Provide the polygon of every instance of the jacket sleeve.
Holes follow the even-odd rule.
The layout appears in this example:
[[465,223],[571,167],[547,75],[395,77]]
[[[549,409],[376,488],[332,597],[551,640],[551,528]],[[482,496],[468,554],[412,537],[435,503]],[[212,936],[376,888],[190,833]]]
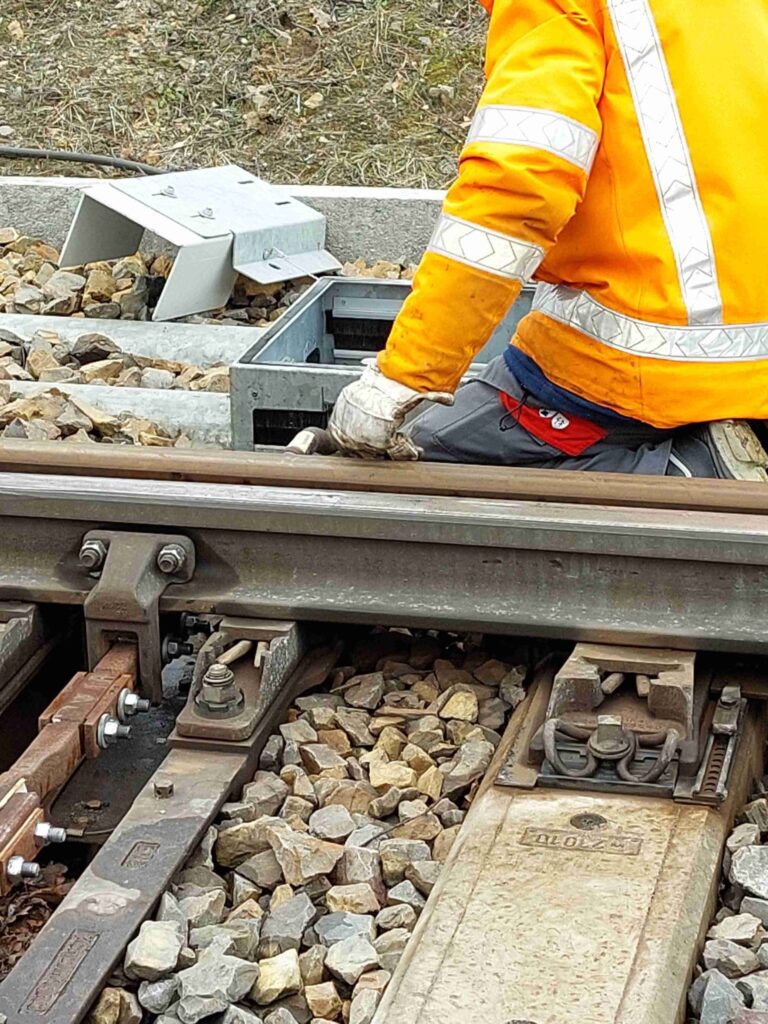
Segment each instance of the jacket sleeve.
[[488,37],[485,87],[460,159],[458,178],[448,192],[433,237],[415,275],[413,289],[393,327],[385,350],[378,357],[383,374],[417,390],[453,391],[476,353],[482,348],[569,221],[583,196],[602,128],[597,106],[603,87],[605,60],[600,0],[495,0]]

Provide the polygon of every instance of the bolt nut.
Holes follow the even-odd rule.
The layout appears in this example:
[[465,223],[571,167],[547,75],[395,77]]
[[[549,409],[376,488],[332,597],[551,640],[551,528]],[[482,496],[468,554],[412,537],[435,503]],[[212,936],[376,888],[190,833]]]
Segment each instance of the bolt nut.
[[631,739],[623,727],[622,717],[614,715],[597,715],[597,728],[588,741],[588,747],[591,752],[600,758],[608,760],[619,759],[631,749]]
[[140,696],[126,687],[119,694],[117,702],[117,714],[119,721],[125,724],[126,720],[140,713],[145,713],[150,710],[151,704],[149,700]]
[[90,572],[94,572],[102,568],[107,554],[107,547],[104,542],[98,539],[88,539],[82,545],[79,554],[79,558],[81,566]]
[[170,543],[163,546],[158,553],[156,561],[157,567],[162,573],[170,575],[178,572],[184,567],[187,557],[187,553],[182,545],[175,543]]
[[231,667],[215,661],[204,674],[200,690],[195,699],[196,705],[205,711],[217,715],[236,713],[245,701],[242,693],[235,683],[235,677]]
[[50,822],[40,822],[35,826],[34,833],[35,838],[40,844],[51,843],[65,843],[68,837],[66,828],[53,826]]
[[174,785],[172,781],[159,780],[155,780],[153,787],[155,796],[159,799],[166,799],[171,797],[174,792]]
[[105,713],[100,717],[97,727],[97,743],[100,748],[104,749],[115,744],[120,739],[126,739],[130,737],[130,726],[124,725],[117,719]]
[[185,612],[181,614],[180,623],[182,631],[186,633],[191,633],[198,632],[210,635],[213,630],[213,623],[209,617],[195,615],[194,613]]
[[167,636],[163,640],[161,650],[161,657],[164,664],[168,664],[175,658],[194,654],[194,645],[177,637]]
[[215,662],[206,671],[203,682],[218,687],[223,687],[234,681],[234,673],[229,666],[221,662]]
[[11,881],[16,881],[27,878],[36,878],[40,873],[40,867],[37,863],[27,861],[19,854],[8,859],[5,870],[7,878]]

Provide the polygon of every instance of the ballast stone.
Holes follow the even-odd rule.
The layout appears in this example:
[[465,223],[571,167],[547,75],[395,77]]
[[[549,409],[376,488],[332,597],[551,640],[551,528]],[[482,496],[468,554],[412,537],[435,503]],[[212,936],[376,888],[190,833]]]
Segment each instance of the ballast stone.
[[344,851],[343,847],[320,840],[307,834],[286,830],[271,830],[268,836],[268,840],[287,882],[294,886],[300,886],[320,876],[329,874],[341,858]]
[[299,956],[300,973],[305,987],[320,984],[323,978],[325,960],[327,955],[327,949],[323,944],[316,943]]
[[315,1017],[334,1019],[342,1010],[342,1001],[333,981],[305,987],[304,995],[310,1010]]
[[331,912],[348,912],[362,914],[378,913],[382,904],[371,886],[365,883],[355,883],[353,884],[333,886],[326,894],[326,905]]
[[729,836],[726,842],[726,847],[730,853],[734,853],[738,850],[746,846],[759,844],[760,840],[760,830],[757,825],[750,822],[746,822],[736,827]]
[[187,920],[190,928],[197,928],[220,923],[223,917],[226,899],[226,894],[221,888],[179,900],[179,908]]
[[213,949],[204,951],[195,965],[178,974],[180,997],[177,1012],[182,1024],[195,1024],[205,1017],[227,1010],[230,1004],[238,1002],[250,991],[259,975],[259,967],[255,964]]
[[272,890],[281,883],[283,876],[282,870],[271,848],[250,857],[238,865],[238,874],[262,889]]
[[309,820],[310,833],[319,839],[335,843],[344,842],[356,829],[355,822],[347,808],[337,804],[331,804],[314,811]]
[[127,976],[147,981],[155,981],[171,973],[177,966],[179,955],[186,942],[185,929],[179,923],[168,921],[145,921],[141,926],[138,936],[128,945],[125,956],[124,966]]
[[218,925],[211,925],[191,930],[189,942],[193,949],[206,949],[214,947],[225,953],[252,960],[259,944],[261,921],[257,919],[240,918]]
[[713,939],[725,939],[750,948],[758,944],[762,931],[762,924],[759,918],[748,913],[741,913],[733,916],[726,917],[719,923],[709,929],[708,938]]
[[329,950],[326,960],[326,967],[334,976],[350,985],[354,984],[364,972],[379,966],[378,953],[368,939],[358,935],[334,944]]
[[768,800],[764,797],[760,797],[745,806],[743,811],[749,822],[753,823],[762,833],[768,831]]
[[761,922],[764,927],[768,928],[768,900],[763,900],[756,897],[746,896],[741,900],[740,913],[748,914],[757,917]]
[[380,846],[380,852],[384,881],[389,886],[395,885],[405,880],[405,873],[408,865],[418,861],[427,861],[431,859],[431,853],[428,844],[423,840],[393,839],[383,841]]
[[264,1024],[261,1017],[250,1010],[242,1006],[233,1004],[229,1006],[222,1016],[217,1022],[217,1024]]
[[410,938],[410,931],[403,928],[395,928],[378,936],[373,942],[382,968],[390,973],[394,971]]
[[297,1024],[297,1018],[286,1008],[281,1007],[268,1014],[264,1019],[264,1024]]
[[294,896],[269,913],[261,929],[261,941],[259,945],[259,953],[262,958],[273,957],[290,949],[299,949],[304,932],[317,918],[317,910],[305,892]]
[[736,982],[736,986],[743,995],[751,1008],[764,1012],[768,1011],[768,971],[761,971],[745,977]]
[[412,883],[422,896],[428,897],[436,883],[442,870],[443,865],[435,861],[426,860],[412,862],[405,867],[405,878]]
[[405,880],[390,889],[388,894],[387,901],[390,906],[406,905],[420,912],[423,908],[425,904],[425,900],[410,881]]
[[371,1024],[381,997],[379,993],[372,989],[364,989],[354,996],[350,1010],[349,1024]]
[[174,1000],[179,987],[179,982],[176,976],[154,981],[144,981],[140,984],[138,992],[138,1000],[142,1007],[155,1014],[163,1013],[171,1004]]
[[101,993],[97,1001],[91,1010],[85,1024],[140,1024],[143,1015],[139,1003],[133,994],[124,989],[113,987],[106,987]]
[[754,896],[763,899],[768,899],[768,847],[751,845],[740,848],[733,853],[729,875],[731,882],[742,887]]
[[703,952],[703,960],[707,969],[715,968],[730,979],[741,977],[754,971],[759,967],[759,961],[753,952],[727,939],[713,939],[706,942]]
[[320,918],[315,927],[319,939],[322,944],[329,948],[340,942],[358,936],[362,936],[371,939],[375,933],[374,918],[369,915],[363,915],[345,912],[329,913]]
[[257,817],[276,815],[290,792],[289,786],[275,773],[260,770],[256,772],[253,781],[243,788],[242,799],[254,806]]
[[744,1006],[744,998],[734,983],[718,971],[712,971],[702,992],[700,1006],[700,1024],[724,1024],[731,1021],[740,1008]]
[[258,977],[255,981],[251,993],[251,997],[256,1004],[265,1006],[276,1002],[282,998],[299,992],[302,986],[302,979],[300,969],[298,953],[294,948],[274,957],[260,960],[258,966]]
[[383,908],[376,917],[375,922],[380,932],[403,928],[412,931],[415,926],[417,919],[417,912],[412,906],[405,904],[400,904]]

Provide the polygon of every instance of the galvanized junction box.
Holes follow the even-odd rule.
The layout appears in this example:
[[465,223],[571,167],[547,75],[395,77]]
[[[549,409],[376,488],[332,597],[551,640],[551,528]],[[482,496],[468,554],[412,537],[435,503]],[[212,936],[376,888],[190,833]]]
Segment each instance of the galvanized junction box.
[[[309,426],[326,426],[330,411],[343,387],[361,373],[361,362],[384,347],[393,322],[411,288],[411,282],[332,277],[319,280],[231,367],[232,447],[247,451],[256,447],[287,444],[300,429]],[[468,371],[467,378],[477,375],[486,363],[504,350],[522,317],[530,310],[534,289],[526,287]]]

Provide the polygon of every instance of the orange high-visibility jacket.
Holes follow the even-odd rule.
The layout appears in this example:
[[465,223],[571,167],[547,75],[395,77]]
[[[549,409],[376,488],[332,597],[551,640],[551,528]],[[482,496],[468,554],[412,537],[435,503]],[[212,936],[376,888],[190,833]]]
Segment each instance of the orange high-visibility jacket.
[[760,0],[516,0],[482,0],[492,11],[486,61],[487,82],[437,227],[379,364],[386,375],[419,390],[453,390],[476,352],[483,346],[529,277],[539,282],[533,310],[521,323],[513,342],[557,385],[588,400],[661,428],[728,417],[768,418],[768,1]]

